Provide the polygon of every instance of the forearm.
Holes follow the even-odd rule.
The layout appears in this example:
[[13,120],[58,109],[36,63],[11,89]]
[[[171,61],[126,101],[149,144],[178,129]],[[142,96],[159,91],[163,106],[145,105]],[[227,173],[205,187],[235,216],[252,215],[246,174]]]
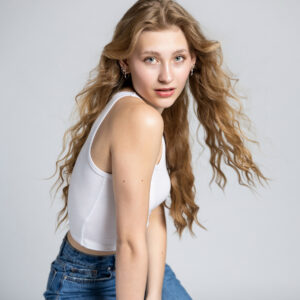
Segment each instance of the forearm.
[[146,290],[146,299],[153,299],[157,300],[161,299],[165,267],[166,256],[167,238],[166,223],[163,205],[155,209],[157,210],[150,216],[149,223],[147,234],[148,260],[148,268]]
[[116,264],[116,300],[137,300],[144,299],[145,292],[146,286],[147,274],[148,262],[147,245],[145,240],[145,244],[135,247],[128,243],[125,243],[117,247]]

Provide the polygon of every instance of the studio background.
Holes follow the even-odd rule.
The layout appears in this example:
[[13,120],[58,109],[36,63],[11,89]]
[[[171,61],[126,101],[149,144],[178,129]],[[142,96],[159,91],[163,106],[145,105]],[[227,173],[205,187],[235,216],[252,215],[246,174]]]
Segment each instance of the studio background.
[[[207,232],[194,225],[197,238],[192,238],[187,229],[180,241],[166,209],[168,233],[167,261],[175,272],[176,276],[195,300],[292,300],[300,298],[299,274],[300,265],[299,220],[299,107],[299,69],[300,65],[299,20],[300,5],[298,1],[257,1],[218,0],[206,1],[180,0],[181,4],[198,20],[207,37],[221,42],[226,66],[240,79],[237,85],[237,91],[247,96],[248,100],[242,100],[246,112],[253,122],[254,138],[260,142],[260,147],[250,144],[254,159],[266,176],[273,178],[268,188],[258,187],[256,194],[238,184],[236,173],[223,163],[222,167],[228,179],[224,194],[215,183],[209,186],[212,172],[209,162],[208,148],[200,155],[201,148],[196,139],[197,121],[190,110],[191,141],[197,193],[196,200],[200,207],[199,221],[208,228]],[[55,235],[56,216],[62,204],[59,193],[53,205],[49,192],[54,180],[42,180],[53,174],[57,157],[62,148],[62,135],[71,124],[70,116],[75,104],[74,98],[86,82],[90,70],[97,65],[103,48],[111,39],[115,25],[125,12],[135,1],[123,0],[107,1],[85,0],[42,1],[1,0],[0,5],[0,48],[1,116],[0,120],[1,148],[0,162],[1,166],[0,212],[1,246],[0,298],[12,300],[19,299],[29,300],[42,299],[51,263],[55,258],[67,227],[62,227]],[[203,131],[199,130],[199,140],[203,142]]]

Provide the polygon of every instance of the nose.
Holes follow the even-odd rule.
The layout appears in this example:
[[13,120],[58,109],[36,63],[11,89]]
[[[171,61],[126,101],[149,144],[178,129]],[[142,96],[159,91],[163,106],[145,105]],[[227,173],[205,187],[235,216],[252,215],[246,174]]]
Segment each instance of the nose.
[[167,64],[161,64],[161,66],[159,74],[158,80],[163,83],[170,83],[173,79],[172,71],[170,65],[166,63]]

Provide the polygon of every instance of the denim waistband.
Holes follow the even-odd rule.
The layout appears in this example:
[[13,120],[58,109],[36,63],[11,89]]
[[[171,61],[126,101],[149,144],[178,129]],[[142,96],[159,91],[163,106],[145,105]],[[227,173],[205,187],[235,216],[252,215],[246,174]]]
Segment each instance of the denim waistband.
[[110,265],[115,266],[115,258],[116,260],[115,254],[109,255],[97,255],[87,254],[80,251],[74,248],[69,242],[67,238],[67,232],[64,237],[59,251],[58,258],[60,258],[64,257],[67,261],[75,263],[82,265],[97,265],[101,266]]

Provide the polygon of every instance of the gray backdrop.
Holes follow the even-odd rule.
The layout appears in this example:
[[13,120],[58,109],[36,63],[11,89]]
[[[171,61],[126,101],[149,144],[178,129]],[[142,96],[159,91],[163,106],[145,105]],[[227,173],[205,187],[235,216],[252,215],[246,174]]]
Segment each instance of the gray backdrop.
[[[299,224],[300,207],[298,194],[299,176],[299,51],[299,1],[239,1],[229,0],[193,1],[178,1],[197,18],[208,37],[221,42],[224,54],[224,62],[239,79],[238,90],[247,96],[249,100],[243,101],[247,113],[253,121],[256,138],[261,142],[260,147],[251,144],[252,154],[264,173],[274,179],[269,188],[258,188],[258,194],[253,194],[247,189],[238,185],[236,175],[233,170],[223,165],[228,181],[225,194],[214,184],[209,188],[208,184],[212,174],[208,161],[209,153],[207,148],[199,157],[200,148],[195,139],[196,120],[191,113],[193,160],[197,190],[197,202],[200,206],[199,220],[209,231],[194,227],[197,238],[192,238],[186,230],[181,242],[168,215],[168,243],[167,260],[179,279],[194,299],[217,300],[254,299],[291,300],[300,298],[299,275]],[[55,161],[62,145],[62,135],[71,123],[69,119],[74,103],[74,98],[88,78],[88,72],[97,64],[104,45],[110,41],[116,23],[134,1],[125,0],[106,1],[86,0],[42,1],[0,0],[1,42],[0,54],[1,109],[0,127],[1,133],[1,187],[0,191],[1,207],[0,213],[1,245],[0,299],[42,299],[51,262],[55,259],[66,227],[54,234],[55,219],[62,203],[58,197],[52,206],[49,191],[54,180],[46,181],[42,179],[53,174]]]

